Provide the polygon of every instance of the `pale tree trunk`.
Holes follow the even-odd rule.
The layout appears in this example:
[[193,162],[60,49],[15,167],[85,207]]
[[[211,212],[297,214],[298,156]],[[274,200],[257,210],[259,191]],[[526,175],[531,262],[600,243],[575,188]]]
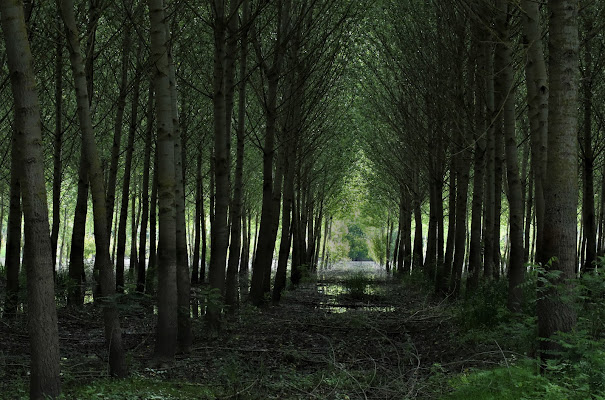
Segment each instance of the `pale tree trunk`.
[[158,283],[158,313],[155,357],[159,362],[172,361],[177,349],[177,255],[176,244],[175,153],[175,134],[173,124],[172,104],[169,79],[168,41],[169,37],[168,29],[165,23],[165,12],[162,0],[148,0],[151,31],[151,54],[152,68],[154,72],[154,86],[156,98],[157,144],[157,189],[159,201]]
[[18,1],[3,1],[0,5],[1,21],[15,107],[15,122],[14,139],[19,150],[18,156],[25,225],[25,240],[24,263],[27,274],[28,306],[28,322],[31,360],[30,373],[30,399],[56,398],[60,393],[59,338],[54,292],[52,247],[51,245],[43,160],[40,111],[32,62],[32,57],[26,29],[22,3]]
[[532,0],[521,0],[523,30],[523,42],[527,49],[527,57],[525,65],[525,70],[527,87],[528,115],[530,126],[531,154],[531,168],[533,172],[536,222],[535,262],[545,264],[547,261],[542,254],[542,236],[544,229],[544,218],[545,200],[543,192],[546,169],[548,121],[548,97],[549,97],[546,66],[542,40],[542,32],[540,24],[540,4]]
[[520,312],[523,292],[520,286],[524,280],[523,251],[523,200],[521,184],[519,173],[519,164],[517,148],[515,120],[515,92],[513,78],[512,52],[510,40],[510,28],[508,4],[506,0],[498,0],[498,13],[496,17],[496,29],[499,39],[496,48],[494,65],[497,72],[495,86],[497,98],[496,103],[497,109],[502,109],[503,131],[505,141],[508,188],[508,195],[510,226],[510,256],[508,260],[508,307],[511,311]]
[[[548,2],[550,15],[549,26],[549,81],[548,152],[546,173],[544,183],[544,198],[548,200],[545,207],[543,241],[544,258],[553,262],[546,267],[550,271],[562,271],[554,283],[566,284],[566,291],[572,290],[566,280],[574,278],[578,260],[576,247],[577,227],[578,184],[577,161],[578,103],[578,54],[579,50],[578,27],[578,0],[551,0]],[[543,339],[540,343],[541,356],[543,360],[553,357],[552,350],[558,349],[556,343],[549,340],[557,331],[570,332],[576,324],[576,315],[573,304],[567,299],[563,299],[555,287],[550,287],[538,297],[537,308],[539,337]]]
[[192,342],[192,336],[190,314],[190,282],[187,247],[185,209],[185,194],[183,144],[183,135],[180,125],[178,110],[178,100],[176,74],[172,54],[169,54],[169,76],[174,137],[175,180],[176,182],[175,190],[176,204],[176,250],[177,272],[178,320],[178,344],[181,352],[188,353]]
[[109,351],[109,367],[111,375],[123,377],[127,374],[119,320],[115,302],[112,298],[115,293],[115,279],[112,268],[109,251],[109,234],[107,224],[105,190],[104,186],[103,173],[94,135],[90,112],[89,99],[83,61],[80,52],[79,36],[74,13],[73,0],[60,0],[60,7],[65,27],[78,108],[78,117],[82,134],[82,148],[86,156],[86,164],[89,174],[93,203],[93,207],[96,253],[95,261],[96,267],[99,271],[105,330],[105,336]]
[[144,293],[145,289],[146,273],[146,245],[148,221],[150,204],[149,203],[149,181],[150,175],[153,126],[154,96],[153,87],[153,83],[150,79],[150,84],[148,98],[148,105],[146,119],[147,125],[145,135],[145,149],[143,167],[143,172],[142,195],[141,199],[142,205],[142,215],[139,242],[139,253],[137,277],[137,292]]

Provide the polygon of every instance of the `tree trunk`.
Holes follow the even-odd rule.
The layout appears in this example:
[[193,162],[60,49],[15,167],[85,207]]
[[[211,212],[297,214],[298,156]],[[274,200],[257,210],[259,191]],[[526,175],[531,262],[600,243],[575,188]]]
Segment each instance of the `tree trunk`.
[[288,156],[285,159],[285,169],[284,192],[282,210],[282,230],[281,235],[277,269],[275,279],[274,289],[272,299],[274,304],[278,303],[281,297],[281,292],[286,288],[287,274],[287,264],[291,246],[292,236],[291,217],[292,205],[294,194],[294,183],[295,167],[293,164],[296,159],[296,154],[294,146],[290,147]]
[[421,205],[420,200],[416,199],[414,202],[413,207],[415,226],[414,238],[413,259],[413,264],[412,266],[413,270],[419,270],[424,267],[423,262],[423,235],[422,216]]
[[62,120],[63,106],[63,46],[61,36],[61,25],[60,17],[56,16],[57,26],[56,53],[55,76],[55,129],[53,141],[53,203],[52,220],[51,243],[54,270],[56,270],[57,245],[58,241],[60,226],[60,216],[61,212],[60,205],[61,186],[62,176],[62,160],[61,160],[63,136]]
[[[140,92],[140,74],[136,74],[134,85],[132,104],[131,121],[129,126],[128,141],[126,150],[122,191],[121,203],[117,237],[117,252],[115,260],[116,264],[116,290],[123,294],[125,285],[124,274],[126,244],[129,195],[131,179],[132,162],[134,150],[134,142],[138,120],[138,104]],[[116,132],[114,139],[114,148],[112,148],[112,168],[113,166],[113,151],[117,146],[117,155],[119,155],[120,142],[116,142],[115,137],[121,137],[121,133],[116,133],[122,130],[122,117],[119,117],[119,121],[116,122]],[[108,188],[108,214],[113,212],[113,204],[114,199],[109,199],[109,196],[115,196],[115,188]],[[125,39],[124,52],[130,52],[130,39]],[[115,177],[110,177],[109,185],[115,185]],[[123,54],[123,62],[128,63],[128,56]],[[124,109],[125,103],[125,93],[124,95],[123,104],[117,106]],[[111,227],[111,217],[108,217],[108,227]],[[140,56],[140,47],[136,58]],[[133,212],[131,219],[136,218]],[[129,35],[128,29],[125,35]],[[126,80],[125,75],[121,79]],[[116,162],[116,174],[117,172],[117,160]],[[133,265],[130,259],[131,269]],[[123,82],[125,86],[127,82]]]
[[[82,280],[82,276],[84,272],[84,245],[89,187],[87,169],[85,159],[85,152],[81,150],[80,162],[78,173],[78,187],[72,234],[69,265],[69,275],[71,284],[68,293],[68,305],[77,306],[83,305],[84,297],[84,289]],[[98,282],[98,276],[94,278]]]
[[519,175],[519,164],[517,148],[515,120],[515,92],[513,78],[512,51],[510,41],[510,15],[507,0],[499,0],[496,21],[496,29],[499,39],[496,48],[494,66],[498,73],[495,78],[496,101],[497,109],[502,109],[503,133],[505,141],[508,188],[508,194],[510,229],[509,239],[510,245],[510,257],[508,261],[508,280],[509,284],[507,306],[512,312],[520,312],[523,292],[520,286],[525,278],[523,260],[523,200],[521,182]]
[[[594,183],[594,173],[595,153],[592,144],[592,109],[593,87],[592,80],[593,68],[591,40],[589,39],[584,42],[584,64],[582,81],[583,93],[583,109],[584,113],[583,140],[582,153],[583,157],[583,188],[584,190],[582,198],[583,202],[582,207],[584,223],[584,236],[586,240],[586,256],[584,262],[582,263],[584,271],[592,271],[595,267],[597,246],[596,239],[595,194]],[[590,32],[594,29],[588,15],[585,20],[584,28],[586,32]]]
[[34,75],[32,57],[27,34],[22,4],[18,1],[5,2],[0,3],[1,22],[4,38],[15,108],[15,128],[13,137],[19,150],[18,158],[21,175],[21,191],[23,198],[23,210],[25,225],[25,240],[24,263],[27,274],[28,306],[28,322],[31,359],[30,376],[30,399],[56,398],[60,393],[59,337],[54,292],[52,246],[50,240],[50,234],[43,161],[40,109]]
[[[121,75],[119,87],[119,92],[116,104],[116,115],[114,125],[114,131],[113,142],[111,150],[111,157],[110,168],[107,187],[107,215],[108,217],[107,226],[111,230],[115,201],[115,197],[117,181],[118,164],[121,153],[121,143],[123,124],[124,111],[126,107],[126,100],[128,92],[128,73],[130,65],[131,37],[131,22],[127,21],[124,28],[121,59]],[[124,210],[124,203],[128,204],[128,190],[122,193],[122,203],[120,215],[120,221],[118,229],[118,250],[116,266],[116,282],[118,286],[118,291],[123,291],[124,282],[123,275],[123,266],[124,250],[120,248],[120,229],[124,228],[124,241],[125,239],[125,225],[122,225],[122,214]],[[126,0],[124,5],[130,13],[133,0]],[[127,160],[128,154],[132,154],[129,134],[129,144],[127,150]],[[134,97],[138,97],[139,88],[137,84],[134,89],[136,92]],[[140,81],[140,75],[137,71],[135,80]],[[124,181],[131,179],[125,176]],[[136,106],[133,105],[133,112]],[[129,169],[128,164],[125,169]]]
[[176,273],[177,285],[178,307],[177,311],[178,317],[178,344],[181,352],[188,353],[193,340],[191,327],[190,310],[190,282],[187,246],[185,211],[185,181],[184,181],[183,132],[180,127],[178,108],[177,85],[175,68],[172,58],[172,54],[169,54],[169,78],[171,101],[171,106],[174,134],[175,186],[176,220],[176,255],[177,269]]
[[[230,209],[231,229],[231,240],[229,250],[229,256],[227,272],[227,282],[225,300],[227,305],[235,306],[236,302],[236,280],[240,259],[242,228],[242,208],[243,174],[246,106],[247,42],[246,26],[248,22],[250,12],[249,1],[243,3],[243,19],[241,24],[243,31],[241,41],[239,68],[239,87],[236,162],[232,204]],[[231,18],[229,25],[229,37],[228,46],[235,54],[237,42],[236,32],[237,28],[237,18]],[[227,108],[233,107],[232,95],[231,100],[227,102]],[[227,82],[233,84],[233,72]],[[240,2],[231,1],[231,8]],[[236,14],[237,8],[231,11],[231,15]],[[230,112],[226,119],[230,121],[231,117]]]
[[154,87],[156,95],[157,145],[157,187],[159,203],[158,281],[158,309],[157,332],[155,351],[155,358],[160,362],[172,362],[177,349],[177,274],[176,224],[175,173],[175,134],[173,124],[172,102],[170,89],[169,76],[168,43],[169,37],[164,8],[162,0],[148,0],[149,13],[151,30],[151,60],[153,64],[154,78]]
[[[228,242],[228,208],[230,199],[229,182],[229,170],[228,137],[231,133],[227,131],[226,121],[227,115],[225,96],[226,92],[225,82],[226,76],[225,64],[226,60],[226,35],[227,25],[224,0],[214,0],[213,13],[214,48],[213,110],[214,120],[214,176],[215,190],[214,217],[211,229],[211,248],[209,272],[209,280],[211,288],[217,290],[222,299],[225,293],[225,278]],[[207,316],[208,320],[213,327],[218,327],[220,311],[218,307],[212,305],[208,309]]]
[[200,251],[201,229],[201,219],[203,218],[202,199],[202,153],[200,150],[197,155],[196,166],[196,175],[195,206],[194,228],[193,259],[191,278],[191,284],[195,285],[199,283],[199,277]]
[[[545,259],[552,261],[547,267],[550,271],[562,271],[554,283],[566,284],[566,291],[572,290],[565,281],[575,277],[577,258],[576,244],[577,228],[578,178],[577,174],[578,90],[578,56],[579,46],[577,17],[579,5],[577,0],[552,0],[548,2],[550,15],[549,26],[549,78],[548,155],[543,198],[547,199],[544,218],[543,247]],[[568,299],[561,298],[561,293],[551,286],[538,299],[537,308],[539,337],[545,340],[540,341],[541,358],[545,360],[554,356],[550,351],[558,348],[555,342],[549,340],[556,331],[567,332],[572,330],[576,322],[574,307]]]
[[158,260],[156,248],[157,250],[157,216],[158,194],[158,150],[156,145],[154,156],[154,166],[152,182],[152,189],[149,215],[149,234],[150,238],[149,261],[148,269],[145,282],[145,292],[152,295],[156,293],[157,269]]
[[144,293],[145,289],[146,273],[146,247],[148,220],[150,204],[149,203],[149,181],[150,175],[153,126],[154,96],[153,83],[150,79],[148,99],[148,105],[146,118],[145,147],[143,170],[142,197],[141,196],[142,208],[142,215],[139,242],[139,253],[137,277],[137,292]]
[[21,261],[22,221],[20,170],[21,172],[20,150],[17,137],[13,136],[11,143],[11,162],[10,181],[9,210],[7,226],[7,236],[5,257],[6,279],[6,295],[4,315],[9,318],[15,317],[18,309],[20,284],[19,281],[19,273]]
[[544,218],[545,200],[543,190],[546,171],[548,120],[548,100],[549,94],[548,90],[547,73],[542,41],[542,30],[540,24],[540,4],[531,0],[522,0],[523,41],[527,49],[527,61],[525,65],[526,81],[527,85],[528,117],[530,125],[531,157],[534,180],[534,189],[536,224],[535,262],[545,264],[548,260],[544,259],[542,248],[544,225]]

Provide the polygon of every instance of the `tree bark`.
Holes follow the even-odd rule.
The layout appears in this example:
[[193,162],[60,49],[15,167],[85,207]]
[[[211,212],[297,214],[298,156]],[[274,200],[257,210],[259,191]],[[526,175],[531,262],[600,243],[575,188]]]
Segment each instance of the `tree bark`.
[[[20,1],[5,1],[0,4],[1,21],[15,107],[15,127],[13,138],[15,145],[19,150],[18,156],[25,223],[25,240],[24,263],[27,274],[28,306],[28,322],[31,359],[30,376],[30,399],[56,398],[60,393],[59,338],[54,292],[52,247],[51,245],[43,160],[40,110],[35,81],[31,51],[27,34],[23,6]],[[20,211],[17,218],[21,219]]]
[[156,96],[157,145],[157,187],[159,202],[158,282],[158,310],[157,333],[155,351],[155,358],[160,362],[169,362],[173,360],[177,347],[177,261],[175,177],[175,133],[173,125],[173,116],[169,77],[168,43],[169,37],[164,8],[162,0],[148,0],[149,13],[151,30],[151,58],[154,74],[154,88]]
[[187,246],[185,211],[185,193],[183,143],[183,132],[180,127],[180,123],[179,119],[176,75],[174,63],[169,53],[169,77],[171,101],[171,106],[174,134],[175,185],[176,221],[176,239],[177,285],[178,307],[177,311],[178,319],[178,344],[181,352],[188,353],[193,340],[190,315],[190,282]]
[[152,148],[154,99],[153,82],[154,81],[150,80],[146,120],[145,143],[145,149],[143,167],[143,172],[142,195],[141,199],[142,205],[142,215],[139,242],[139,253],[137,277],[137,292],[144,293],[145,289],[146,273],[146,246],[149,211],[150,206],[149,201],[149,183],[151,163],[151,152]]
[[[127,231],[129,196],[131,181],[132,162],[134,150],[134,142],[138,120],[138,104],[140,93],[140,74],[136,74],[134,83],[132,104],[131,121],[129,126],[128,139],[126,150],[122,190],[120,213],[117,236],[117,252],[115,260],[116,264],[116,290],[122,294],[124,291],[125,280],[124,278],[125,258]],[[108,191],[108,227],[111,227],[111,217],[109,213],[113,213],[113,203],[115,199],[110,199],[109,196],[115,196],[115,175],[112,169],[110,172],[110,179]],[[115,149],[117,158],[119,154],[122,125],[122,116],[117,117],[114,139],[114,144],[112,150],[112,168],[114,167],[113,154]],[[122,62],[127,64],[125,69],[128,69],[128,54],[130,51],[130,39],[125,39],[123,59]],[[123,108],[125,108],[126,90],[126,73],[123,69],[122,83],[124,84],[124,99],[119,99],[122,103],[117,106],[122,108],[122,112],[118,111],[118,114],[123,113]],[[117,175],[117,159],[115,162],[116,173]],[[129,35],[129,28],[124,35]],[[136,218],[133,212],[131,219]],[[131,269],[133,265],[132,260],[130,260]],[[137,56],[140,57],[140,49]],[[136,63],[140,66],[140,61]]]
[[6,298],[4,308],[4,316],[10,318],[14,317],[17,313],[19,302],[19,289],[20,291],[19,274],[21,259],[22,226],[21,191],[20,172],[21,168],[20,151],[19,144],[16,137],[14,135],[11,141],[11,164],[10,179],[9,210],[7,226],[7,236],[5,256],[6,280]]
[[[242,198],[245,128],[246,106],[247,44],[248,40],[246,30],[250,12],[249,0],[243,3],[242,31],[239,66],[239,90],[237,126],[237,142],[235,176],[233,188],[233,197],[230,210],[231,228],[231,238],[227,271],[227,282],[225,300],[227,305],[234,306],[236,302],[236,279],[240,260],[242,213]],[[231,52],[236,52],[237,39],[236,35],[237,25],[236,19],[232,16],[229,26],[229,37],[228,46]],[[236,1],[231,1],[231,15],[236,14],[237,10]],[[227,103],[227,109],[234,107],[232,98]],[[233,84],[233,76],[226,82]],[[231,119],[229,114],[227,120]]]
[[[209,280],[211,288],[218,291],[222,299],[225,293],[225,277],[229,236],[228,223],[228,209],[230,200],[229,181],[229,170],[228,137],[231,133],[227,131],[226,121],[227,117],[226,102],[226,71],[225,67],[226,59],[226,38],[227,24],[224,0],[214,0],[212,9],[213,15],[214,50],[213,103],[214,127],[214,178],[215,190],[214,217],[211,226],[211,248],[209,272]],[[212,303],[208,309],[207,316],[209,322],[213,327],[218,328],[220,309]]]
[[55,129],[53,141],[53,202],[52,221],[51,242],[54,271],[56,268],[57,245],[60,227],[60,216],[61,212],[60,205],[61,186],[62,176],[62,162],[61,158],[62,152],[63,130],[62,124],[63,102],[63,47],[61,37],[61,25],[60,17],[56,16],[57,26],[56,53],[55,76]]
[[505,142],[508,189],[509,216],[510,224],[509,238],[510,246],[510,256],[508,262],[508,280],[509,284],[507,306],[512,312],[520,312],[523,292],[520,286],[525,278],[523,262],[523,200],[521,184],[519,173],[515,120],[515,92],[513,78],[512,52],[510,40],[510,28],[508,4],[506,0],[498,0],[498,13],[496,19],[496,28],[499,38],[496,48],[494,66],[498,73],[495,78],[496,104],[498,109],[502,109],[503,133]]
[[[577,17],[579,5],[577,0],[549,0],[549,75],[548,152],[546,174],[544,182],[544,198],[547,199],[544,218],[543,247],[545,259],[549,260],[548,271],[562,271],[553,284],[562,283],[575,277],[577,258],[576,242],[577,230],[578,177],[577,172],[578,92],[578,56],[579,46]],[[545,340],[540,341],[541,359],[553,358],[551,351],[558,348],[555,342],[549,340],[556,331],[570,332],[576,324],[576,316],[573,306],[569,300],[564,300],[554,287],[549,287],[538,299],[537,308],[539,337]],[[565,291],[572,290],[567,282]]]
[[533,172],[536,222],[535,262],[545,264],[548,260],[544,259],[542,248],[544,225],[544,218],[545,200],[543,190],[546,171],[548,128],[548,117],[549,109],[548,102],[549,94],[547,78],[547,73],[542,41],[542,31],[540,25],[540,4],[531,0],[521,0],[523,30],[523,41],[527,51],[527,59],[525,65],[525,70],[527,87],[528,115],[530,126],[531,156],[531,168]]
[[[130,65],[131,39],[131,25],[130,21],[126,21],[123,35],[121,61],[121,75],[119,87],[119,92],[116,104],[116,115],[114,125],[114,133],[111,151],[111,158],[107,189],[107,227],[111,230],[115,201],[115,197],[117,181],[118,163],[120,159],[124,112],[126,105],[126,100],[128,92],[128,73]],[[123,266],[124,250],[120,248],[120,229],[124,228],[124,242],[125,240],[125,225],[122,225],[122,214],[124,210],[124,203],[128,204],[127,190],[122,192],[122,201],[118,231],[118,244],[116,268],[116,280],[118,287],[118,291],[122,291],[124,286],[123,271]],[[128,154],[132,154],[129,134],[129,144],[127,148],[127,158],[125,170],[129,170],[128,163]],[[133,0],[126,0],[124,6],[130,11]],[[140,82],[140,75],[137,71],[135,79]],[[139,89],[136,84],[135,89],[137,97]],[[130,176],[124,180],[130,180]]]

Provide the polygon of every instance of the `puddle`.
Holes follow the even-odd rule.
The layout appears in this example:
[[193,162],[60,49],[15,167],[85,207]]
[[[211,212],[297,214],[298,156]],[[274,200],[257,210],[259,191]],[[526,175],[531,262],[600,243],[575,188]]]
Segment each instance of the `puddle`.
[[321,304],[316,308],[323,311],[326,311],[327,313],[338,314],[345,313],[350,311],[353,312],[357,311],[366,312],[395,312],[395,306],[383,306],[361,305],[354,304],[350,305],[337,305],[325,304]]

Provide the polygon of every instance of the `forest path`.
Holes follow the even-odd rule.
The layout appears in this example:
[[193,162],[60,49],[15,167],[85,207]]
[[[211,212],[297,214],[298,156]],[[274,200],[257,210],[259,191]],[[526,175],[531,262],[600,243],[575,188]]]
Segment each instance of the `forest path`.
[[[189,354],[179,354],[174,364],[164,369],[153,368],[150,361],[153,354],[155,325],[152,304],[142,308],[137,299],[126,295],[121,317],[131,376],[145,386],[152,382],[165,382],[189,390],[200,390],[197,395],[176,398],[241,399],[394,399],[437,398],[448,389],[448,377],[474,367],[489,367],[503,362],[503,354],[496,343],[480,345],[462,339],[463,333],[458,326],[450,302],[434,299],[416,283],[402,283],[386,275],[371,263],[356,263],[318,271],[317,279],[308,279],[295,290],[286,291],[279,305],[260,310],[244,302],[235,315],[227,316],[219,333],[208,331],[202,318],[193,319],[195,342]],[[100,311],[90,303],[82,311],[59,309],[59,317],[64,387],[82,386],[106,375],[107,364]],[[27,376],[28,355],[26,320],[20,319],[13,323],[0,325],[2,361],[0,394]],[[94,399],[118,399],[100,396]]]
[[460,333],[452,316],[451,303],[434,299],[418,286],[405,285],[381,272],[375,265],[368,263],[352,263],[318,271],[317,280],[308,280],[296,289],[285,293],[279,306],[273,306],[261,311],[246,305],[242,306],[240,314],[229,322],[219,336],[198,332],[206,339],[200,339],[192,351],[192,357],[182,359],[178,375],[189,369],[186,379],[208,383],[227,384],[226,398],[261,399],[387,399],[436,398],[447,389],[447,376],[472,367],[483,367],[500,363],[503,357],[497,345],[480,347],[459,341]]

